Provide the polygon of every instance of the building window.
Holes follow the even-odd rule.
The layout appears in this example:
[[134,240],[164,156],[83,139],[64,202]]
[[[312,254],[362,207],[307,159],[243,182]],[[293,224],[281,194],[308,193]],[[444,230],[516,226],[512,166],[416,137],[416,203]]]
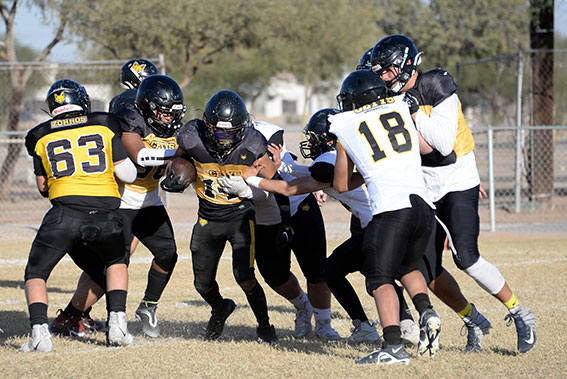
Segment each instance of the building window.
[[284,100],[282,100],[282,110],[283,114],[295,114],[297,113],[296,108],[296,101]]

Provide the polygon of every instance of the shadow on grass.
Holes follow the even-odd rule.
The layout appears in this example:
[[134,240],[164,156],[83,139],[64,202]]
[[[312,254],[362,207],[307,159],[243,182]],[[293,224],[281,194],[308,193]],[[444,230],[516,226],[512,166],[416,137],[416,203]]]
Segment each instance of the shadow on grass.
[[[21,311],[0,311],[0,344],[5,344],[8,339],[12,337],[19,336],[27,335],[30,331],[30,327],[29,320],[27,312]],[[12,344],[8,343],[7,346],[12,346]],[[13,346],[18,348],[21,346],[17,346]]]
[[[0,280],[0,288],[14,288],[24,290],[24,281],[22,280]],[[74,293],[74,288],[73,290],[69,289],[61,289],[63,288],[49,286],[48,282],[47,288],[48,294],[51,293],[70,293],[70,294]]]

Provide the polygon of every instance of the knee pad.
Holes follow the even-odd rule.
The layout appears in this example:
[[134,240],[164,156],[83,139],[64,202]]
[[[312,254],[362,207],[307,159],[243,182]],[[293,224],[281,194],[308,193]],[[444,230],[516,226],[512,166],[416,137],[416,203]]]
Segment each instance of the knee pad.
[[453,259],[457,267],[461,270],[466,270],[477,262],[480,256],[477,243],[476,237],[468,239],[454,239],[451,244],[455,243],[452,247]]
[[375,278],[366,278],[366,289],[368,294],[372,297],[373,297],[373,291],[385,284],[390,284],[395,285],[395,282],[393,278],[383,277],[377,277]]
[[497,294],[503,287],[505,283],[505,279],[498,269],[494,264],[488,262],[481,257],[479,257],[476,263],[464,270],[472,278],[486,291],[493,295]]
[[246,281],[255,279],[254,270],[253,268],[249,268],[243,269],[244,268],[237,269],[239,268],[233,268],[233,274],[237,283],[240,283]]
[[178,259],[178,255],[175,249],[168,249],[164,250],[158,251],[154,254],[154,260],[157,265],[163,270],[168,272],[172,272],[175,266]]
[[203,294],[213,286],[214,281],[208,282],[200,282],[196,280],[195,279],[193,283],[197,292],[202,295]]

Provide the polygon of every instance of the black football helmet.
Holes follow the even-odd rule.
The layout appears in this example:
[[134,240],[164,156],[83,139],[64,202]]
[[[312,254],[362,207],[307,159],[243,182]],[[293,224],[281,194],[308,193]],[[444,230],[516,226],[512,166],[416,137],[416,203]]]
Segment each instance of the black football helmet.
[[337,139],[335,135],[329,132],[330,123],[328,119],[328,116],[340,113],[340,109],[329,108],[325,108],[314,113],[303,130],[304,135],[306,140],[299,143],[299,148],[303,157],[307,159],[315,159],[325,152],[329,151],[334,149]]
[[221,90],[212,96],[207,103],[204,111],[203,120],[206,124],[205,135],[212,151],[220,157],[228,155],[241,141],[244,134],[244,130],[250,123],[249,115],[245,104],[241,97],[235,92],[230,90]]
[[363,54],[357,66],[356,65],[356,70],[366,69],[370,70],[372,66],[371,63],[371,55],[373,48],[370,48]]
[[[169,77],[164,75],[155,74],[148,77],[141,82],[136,94],[135,105],[144,118],[149,126],[158,137],[165,138],[171,137],[181,125],[186,110],[183,93],[176,81]],[[171,121],[164,121],[162,115],[171,116]]]
[[90,113],[91,109],[91,105],[89,97],[85,88],[77,82],[70,79],[62,79],[53,83],[49,89],[46,98],[46,103],[48,107],[50,115],[54,118],[58,118],[67,117],[75,115],[85,115]]
[[389,92],[383,80],[378,75],[371,71],[366,69],[351,72],[344,80],[341,87],[339,95],[337,95],[337,101],[342,111],[350,111],[365,105],[389,96]]
[[388,81],[386,84],[393,93],[399,94],[404,86],[412,76],[421,62],[421,53],[417,49],[412,40],[406,36],[397,34],[388,36],[378,41],[372,50],[371,59],[372,70],[379,75],[384,71],[395,65],[399,70],[398,75],[393,79]]
[[156,66],[150,61],[146,59],[134,59],[126,62],[122,67],[120,73],[120,83],[124,85],[127,89],[136,89],[139,85],[142,80],[151,75],[158,74],[158,70]]

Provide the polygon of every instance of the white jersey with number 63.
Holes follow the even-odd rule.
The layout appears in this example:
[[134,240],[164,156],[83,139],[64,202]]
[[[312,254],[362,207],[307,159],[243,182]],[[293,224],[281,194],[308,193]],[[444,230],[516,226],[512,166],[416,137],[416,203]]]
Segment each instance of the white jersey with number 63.
[[409,196],[414,193],[419,196],[433,208],[435,207],[429,199],[422,172],[418,135],[403,95],[384,99],[354,110],[331,116],[330,132],[336,135],[340,145],[354,163],[357,171],[361,173],[367,186],[372,206],[373,215],[385,212],[411,207]]

